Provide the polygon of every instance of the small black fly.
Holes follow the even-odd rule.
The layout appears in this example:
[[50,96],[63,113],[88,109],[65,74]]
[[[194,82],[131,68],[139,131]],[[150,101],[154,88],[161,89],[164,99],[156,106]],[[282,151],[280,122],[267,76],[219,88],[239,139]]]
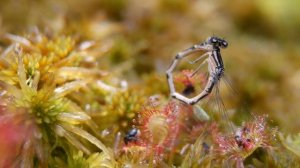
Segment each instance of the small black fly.
[[138,134],[141,132],[136,128],[132,128],[132,129],[128,131],[124,138],[124,141],[127,146],[129,142],[137,142],[138,138]]

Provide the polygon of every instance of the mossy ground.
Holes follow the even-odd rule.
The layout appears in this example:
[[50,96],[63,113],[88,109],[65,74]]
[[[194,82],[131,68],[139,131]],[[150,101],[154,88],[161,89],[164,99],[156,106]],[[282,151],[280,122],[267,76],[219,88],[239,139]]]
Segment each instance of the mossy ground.
[[[222,166],[289,167],[300,167],[299,129],[300,57],[300,33],[300,13],[297,7],[300,3],[295,1],[264,0],[244,1],[208,1],[154,0],[150,1],[130,0],[91,0],[87,1],[73,0],[43,0],[37,1],[23,0],[15,1],[5,0],[0,2],[0,85],[1,89],[0,116],[0,158],[0,167],[89,167],[218,167]],[[235,134],[239,135],[240,139],[235,138],[230,132],[215,106],[213,97],[201,106],[194,108],[170,99],[165,72],[176,54],[196,43],[203,42],[207,37],[213,35],[224,37],[229,43],[228,49],[221,50],[227,75],[234,90],[221,86],[220,92],[232,123],[236,126]],[[132,127],[140,128],[140,132],[136,140],[125,146],[123,138]],[[203,117],[203,109],[207,112],[208,116]]]

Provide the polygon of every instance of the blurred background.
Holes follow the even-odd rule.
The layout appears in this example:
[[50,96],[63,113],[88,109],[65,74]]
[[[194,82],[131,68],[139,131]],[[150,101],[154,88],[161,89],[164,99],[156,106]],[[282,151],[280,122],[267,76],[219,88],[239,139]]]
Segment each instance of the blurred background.
[[[279,127],[281,131],[288,134],[298,133],[300,126],[300,72],[300,0],[254,0],[250,1],[238,0],[153,0],[149,1],[133,0],[17,0],[0,0],[0,31],[1,35],[8,33],[23,35],[37,28],[42,32],[72,35],[81,40],[89,40],[96,41],[100,46],[95,54],[102,54],[98,61],[101,69],[108,70],[117,75],[118,77],[129,81],[130,86],[142,88],[150,95],[161,94],[168,96],[168,88],[165,78],[165,72],[177,52],[203,41],[208,37],[213,35],[224,38],[229,42],[229,47],[221,52],[225,63],[226,73],[229,77],[235,92],[223,91],[223,101],[239,111],[233,116],[236,123],[246,120],[251,114],[268,114],[272,125]],[[6,44],[1,39],[0,44],[3,51]]]

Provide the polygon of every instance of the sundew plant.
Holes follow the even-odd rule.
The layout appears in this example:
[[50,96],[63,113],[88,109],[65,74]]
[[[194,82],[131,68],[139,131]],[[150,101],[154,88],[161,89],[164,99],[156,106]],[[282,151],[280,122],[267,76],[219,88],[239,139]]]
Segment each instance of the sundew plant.
[[43,0],[34,2],[27,0],[12,1],[6,0],[0,3],[0,168],[16,167],[95,168],[130,168],[149,167],[153,168],[250,167],[300,167],[299,95],[300,91],[299,58],[299,35],[296,30],[300,29],[298,2],[264,1],[207,1],[156,0],[143,2],[136,0],[103,0],[73,1]]

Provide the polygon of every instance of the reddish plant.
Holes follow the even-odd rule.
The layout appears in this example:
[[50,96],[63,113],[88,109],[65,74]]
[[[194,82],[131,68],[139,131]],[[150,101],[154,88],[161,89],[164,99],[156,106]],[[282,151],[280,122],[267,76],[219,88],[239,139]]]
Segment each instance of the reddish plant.
[[185,69],[186,70],[182,70],[180,73],[176,75],[174,79],[176,82],[177,83],[181,85],[182,83],[184,87],[183,94],[189,95],[189,94],[193,93],[198,86],[195,85],[196,84],[200,84],[199,86],[202,86],[206,81],[205,75],[202,73],[193,74],[193,70],[189,70]]
[[227,158],[227,160],[234,160],[237,166],[238,167],[242,167],[237,165],[242,165],[242,161],[254,152],[257,148],[261,147],[265,148],[270,147],[269,142],[270,144],[271,138],[275,136],[275,130],[268,128],[266,124],[266,116],[258,116],[260,117],[255,117],[253,121],[245,123],[242,127],[237,129],[234,134],[228,136],[224,136],[219,133],[214,138],[216,146],[215,151],[219,158]]
[[[40,144],[36,141],[38,141],[39,135],[35,135],[37,129],[33,121],[29,119],[25,112],[19,109],[13,111],[6,106],[1,105],[0,120],[0,156],[1,160],[0,163],[0,167],[17,167],[21,165],[25,162],[32,162],[28,159],[35,155],[39,160],[43,164],[45,160],[43,154],[40,150]],[[9,109],[9,113],[7,112]]]
[[123,151],[129,151],[138,147],[145,150],[146,155],[155,162],[157,163],[163,159],[168,152],[174,152],[175,147],[177,143],[179,135],[183,129],[185,124],[183,122],[189,113],[188,112],[192,108],[179,103],[172,101],[164,106],[159,106],[157,102],[149,101],[148,104],[144,108],[139,114],[137,120],[137,127],[141,133],[135,136],[137,136],[124,147],[123,146]]

